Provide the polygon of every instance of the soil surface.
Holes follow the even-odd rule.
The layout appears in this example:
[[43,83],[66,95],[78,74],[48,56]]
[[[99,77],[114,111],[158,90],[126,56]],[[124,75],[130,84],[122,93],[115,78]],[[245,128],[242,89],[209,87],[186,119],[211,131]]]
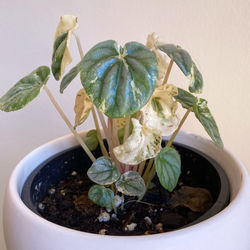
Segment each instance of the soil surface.
[[[45,196],[37,205],[39,214],[46,219],[57,224],[70,228],[91,233],[111,235],[146,235],[165,232],[181,228],[194,221],[207,211],[213,204],[217,197],[217,191],[210,189],[206,183],[212,183],[208,173],[202,169],[206,163],[188,152],[181,154],[182,160],[182,172],[177,186],[174,191],[170,193],[161,187],[156,176],[153,181],[153,186],[140,203],[133,198],[126,199],[123,208],[119,208],[117,213],[101,208],[88,199],[88,190],[93,184],[88,178],[85,171],[71,171],[66,173],[65,177],[56,184],[52,184],[48,189]],[[99,220],[101,214],[111,218],[105,222]]]

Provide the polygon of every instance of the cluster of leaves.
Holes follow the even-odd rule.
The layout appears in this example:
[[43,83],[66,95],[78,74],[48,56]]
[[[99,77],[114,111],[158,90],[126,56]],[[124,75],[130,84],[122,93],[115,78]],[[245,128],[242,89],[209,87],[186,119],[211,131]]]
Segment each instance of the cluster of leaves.
[[[109,150],[110,155],[98,158],[88,170],[88,175],[91,180],[96,183],[89,191],[89,198],[97,204],[104,207],[116,209],[117,199],[116,191],[129,196],[136,196],[141,199],[146,191],[146,186],[140,174],[151,172],[157,174],[160,182],[167,190],[173,191],[178,181],[181,170],[181,163],[179,154],[171,145],[161,148],[161,137],[173,134],[178,128],[180,121],[179,117],[176,113],[178,101],[184,108],[193,113],[212,139],[219,147],[223,146],[216,123],[207,105],[207,101],[194,95],[202,93],[203,79],[201,74],[188,52],[178,46],[171,44],[160,44],[155,34],[149,35],[146,46],[137,42],[130,42],[121,47],[115,40],[110,40],[99,43],[89,50],[79,63],[70,70],[63,78],[60,84],[60,92],[62,93],[79,73],[83,88],[80,89],[76,96],[75,113],[75,128],[83,123],[95,107],[116,123],[115,133],[105,136],[118,137],[109,139],[115,144]],[[22,108],[39,94],[41,88],[47,83],[50,73],[49,67],[41,66],[22,79],[9,90],[0,100],[0,109],[7,112],[17,110]],[[55,36],[51,68],[55,79],[60,80],[64,73],[66,66],[72,61],[69,51],[69,42],[73,32],[78,26],[76,17],[69,15],[64,15],[60,20]],[[169,57],[190,80],[188,91],[176,87],[165,82],[165,77],[168,72],[168,63]],[[86,143],[90,150],[95,150],[102,139],[98,130],[92,130],[87,133]],[[124,171],[121,166],[126,166],[128,170],[131,165],[138,166],[140,164],[146,168],[140,173],[133,171]],[[154,165],[150,171],[146,169],[152,167],[144,163],[149,159],[154,159]]]

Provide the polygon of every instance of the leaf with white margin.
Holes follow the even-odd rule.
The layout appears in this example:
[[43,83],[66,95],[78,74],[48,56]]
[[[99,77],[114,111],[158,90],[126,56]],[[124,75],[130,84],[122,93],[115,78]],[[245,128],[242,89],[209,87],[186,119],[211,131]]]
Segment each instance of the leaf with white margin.
[[137,119],[132,118],[131,120],[133,125],[133,129],[131,134],[123,144],[114,148],[113,151],[117,159],[124,164],[135,165],[147,159],[155,157],[161,149],[161,132],[154,129],[150,129],[146,127],[141,125]]
[[113,183],[118,180],[120,176],[120,172],[118,168],[116,167],[114,162],[111,158],[103,156],[97,159],[88,170],[87,173],[88,177],[94,182],[101,185],[109,185]]
[[178,105],[176,101],[174,101],[173,97],[178,94],[178,89],[173,85],[169,84],[156,88],[148,104],[142,108],[141,113],[142,111],[142,119],[143,117],[142,124],[150,129],[155,129],[160,130],[163,136],[167,136],[173,133],[177,129],[180,120],[176,112]]
[[47,82],[49,78],[50,72],[50,71],[49,67],[45,66],[41,66],[17,82],[5,95],[0,98],[0,110],[7,112],[15,111],[20,109],[24,107],[25,106],[36,97],[37,97],[40,92],[40,90]]
[[143,197],[146,191],[146,187],[143,179],[139,174],[138,172],[132,171],[127,171],[129,172],[125,172],[121,177],[120,180],[116,182],[116,186],[118,191],[126,195],[130,196],[134,196]]
[[74,109],[75,113],[75,127],[76,127],[83,123],[87,118],[88,117],[93,105],[92,101],[90,99],[83,88],[77,94],[76,96]]
[[219,130],[217,125],[207,105],[207,101],[204,99],[200,98],[194,106],[194,111],[195,115],[200,122],[201,123],[208,134],[214,142],[215,144],[221,148],[225,147],[224,146],[222,140],[220,136]]
[[65,69],[66,66],[72,62],[72,59],[69,50],[69,43],[73,32],[78,26],[77,21],[77,17],[76,17],[72,15],[63,15],[65,16],[61,16],[59,24],[58,24],[54,40],[53,52],[51,69],[55,79],[59,80],[64,73]]
[[191,81],[189,85],[189,91],[193,93],[200,93],[202,92],[203,84],[203,78],[195,63],[193,61],[189,53],[185,50],[180,47],[181,46],[170,44],[166,44],[158,46],[159,49],[164,52],[174,61],[184,74],[186,76],[190,76],[191,80]]
[[161,86],[165,77],[168,67],[168,56],[157,47],[159,44],[158,39],[160,38],[154,33],[152,33],[148,35],[146,45],[155,55],[157,60],[158,66],[158,76],[156,86]]
[[155,158],[156,173],[162,186],[169,191],[172,192],[175,187],[176,187],[181,171],[181,161],[180,156],[177,151],[173,148],[169,147],[164,147],[161,151]]
[[183,108],[187,109],[191,109],[192,110],[195,103],[197,103],[198,100],[197,97],[196,97],[190,93],[184,90],[185,89],[178,88],[178,95],[174,96],[174,97],[177,101],[178,102],[181,104]]
[[105,207],[109,209],[113,209],[114,193],[112,190],[101,185],[95,185],[91,187],[88,193],[88,195],[89,199],[93,201],[94,203],[103,207]]

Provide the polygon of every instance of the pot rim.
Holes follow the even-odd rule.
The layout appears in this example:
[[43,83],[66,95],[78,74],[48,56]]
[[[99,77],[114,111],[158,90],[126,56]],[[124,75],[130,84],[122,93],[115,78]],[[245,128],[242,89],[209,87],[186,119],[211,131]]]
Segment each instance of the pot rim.
[[[36,214],[27,207],[21,199],[21,191],[24,183],[23,182],[22,187],[18,187],[18,178],[21,174],[23,166],[23,164],[31,158],[33,154],[44,150],[50,146],[58,144],[63,141],[68,140],[73,145],[73,144],[77,145],[74,139],[72,134],[69,134],[50,141],[40,146],[32,151],[21,160],[17,165],[13,171],[10,177],[8,185],[9,194],[15,202],[18,209],[22,211],[23,215],[31,218],[35,223],[50,227],[65,233],[75,234],[84,236],[89,238],[90,237],[94,240],[101,237],[105,237],[111,239],[115,239],[117,240],[127,238],[128,236],[101,235],[85,232],[83,232],[72,229],[58,225],[47,220]],[[248,188],[248,184],[247,180],[249,179],[247,170],[245,168],[242,162],[235,157],[229,150],[224,148],[223,150],[225,154],[234,159],[238,166],[240,171],[241,177],[241,182],[238,191],[236,195],[230,202],[227,207],[215,215],[207,219],[196,224],[173,231],[158,234],[143,236],[145,235],[129,236],[130,239],[140,239],[144,237],[144,240],[147,239],[166,237],[178,237],[178,235],[187,232],[191,232],[197,230],[197,227],[201,228],[206,227],[208,223],[214,224],[219,218],[223,219],[228,215],[230,215],[231,211],[237,206],[237,202],[244,200],[244,197],[247,192]],[[195,137],[196,138],[203,141],[211,146],[216,147],[211,140],[201,136],[185,131],[181,131],[177,137],[177,143],[178,141],[178,137],[183,136]],[[85,135],[86,131],[82,131],[80,135]],[[163,138],[167,139],[167,137],[163,137]],[[186,143],[180,142],[182,143],[187,145]]]

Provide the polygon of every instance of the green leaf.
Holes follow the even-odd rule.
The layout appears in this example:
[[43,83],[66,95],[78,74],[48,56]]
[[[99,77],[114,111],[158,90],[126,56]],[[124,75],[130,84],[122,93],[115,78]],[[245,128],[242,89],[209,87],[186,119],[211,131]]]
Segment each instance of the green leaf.
[[80,63],[79,63],[69,71],[63,78],[60,85],[60,93],[64,93],[62,92],[66,89],[73,79],[77,76],[80,71]]
[[64,73],[65,69],[65,68],[72,60],[69,50],[69,44],[72,33],[78,26],[76,17],[71,15],[65,15],[60,18],[60,21],[57,27],[54,43],[53,49],[52,62],[51,68],[55,79],[59,80]]
[[178,153],[175,149],[168,147],[166,147],[161,150],[161,152],[156,156],[155,160],[156,172],[158,176],[160,182],[163,187],[169,191],[172,192],[175,187],[176,187],[181,171],[181,161],[180,157]]
[[118,191],[126,195],[130,196],[134,196],[143,197],[146,191],[146,187],[144,181],[138,172],[132,171],[127,171],[129,172],[125,172],[121,177],[120,180],[116,182],[116,186]]
[[191,81],[189,87],[189,91],[193,93],[200,93],[202,92],[203,84],[203,79],[201,74],[197,68],[191,57],[188,52],[180,47],[181,46],[170,44],[166,44],[158,46],[158,48],[167,54],[178,66],[181,69],[185,76],[189,76],[191,77]]
[[49,78],[50,72],[50,71],[49,67],[45,66],[41,66],[23,78],[14,85],[5,95],[0,98],[0,110],[7,112],[18,110],[22,108],[36,97],[40,92],[41,87],[46,84]]
[[96,106],[109,117],[118,118],[130,115],[138,111],[147,103],[155,88],[158,73],[157,66],[157,61],[153,53],[143,45],[136,42],[132,42],[125,44],[124,48],[119,47],[115,41],[111,40],[102,42],[93,47],[85,56],[82,61],[81,68],[81,81],[87,93]]
[[201,123],[205,129],[208,134],[217,146],[221,147],[221,148],[225,147],[223,145],[222,139],[221,139],[217,125],[208,107],[207,106],[207,101],[204,99],[200,98],[194,107],[194,111],[197,118]]
[[103,186],[99,185],[95,185],[91,187],[88,193],[88,196],[90,200],[91,200],[98,205],[105,207],[109,209],[112,209],[113,207],[114,194],[112,190]]
[[87,173],[88,177],[94,182],[101,185],[109,185],[113,183],[118,180],[120,176],[120,172],[118,168],[116,167],[114,162],[111,158],[103,156],[97,159],[88,170]]
[[188,92],[183,89],[179,88],[178,89],[178,95],[173,97],[177,100],[175,101],[177,101],[181,104],[183,108],[189,109],[193,107],[193,106],[197,101],[198,100],[195,96]]
[[86,134],[86,138],[85,142],[87,146],[90,149],[88,150],[94,151],[98,146],[98,142],[97,131],[95,130],[91,130]]

